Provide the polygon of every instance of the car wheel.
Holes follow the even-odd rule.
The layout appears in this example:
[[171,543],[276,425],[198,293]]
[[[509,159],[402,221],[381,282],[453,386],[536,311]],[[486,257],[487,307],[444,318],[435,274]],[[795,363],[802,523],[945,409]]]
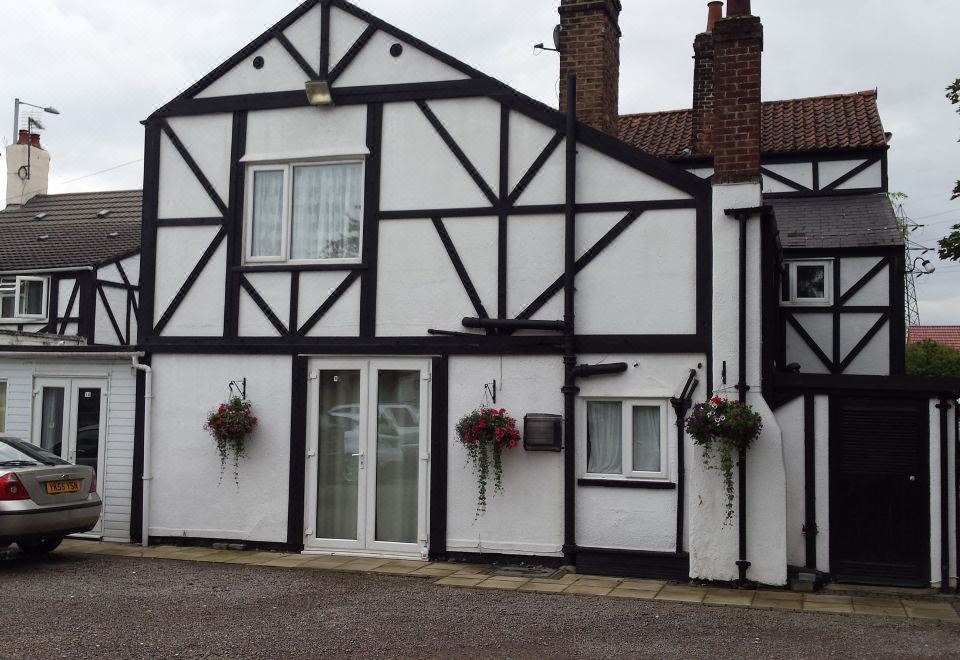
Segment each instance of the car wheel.
[[30,556],[39,556],[44,555],[56,549],[63,540],[63,536],[44,536],[26,540],[17,541],[17,545],[24,554]]

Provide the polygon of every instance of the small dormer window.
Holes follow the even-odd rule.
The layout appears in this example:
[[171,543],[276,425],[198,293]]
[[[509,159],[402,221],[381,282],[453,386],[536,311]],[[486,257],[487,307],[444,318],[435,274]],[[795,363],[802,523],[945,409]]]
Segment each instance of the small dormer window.
[[809,261],[786,261],[781,298],[782,304],[791,305],[829,305],[832,301],[832,260],[825,260]]
[[10,276],[0,276],[0,322],[30,322],[47,320],[48,279],[44,277]]

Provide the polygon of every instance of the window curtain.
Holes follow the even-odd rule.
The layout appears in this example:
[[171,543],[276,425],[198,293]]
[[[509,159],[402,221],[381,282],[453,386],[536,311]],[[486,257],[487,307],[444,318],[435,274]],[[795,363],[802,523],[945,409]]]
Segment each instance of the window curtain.
[[618,402],[607,402],[589,401],[587,405],[588,459],[587,472],[595,474],[622,474],[622,404]]
[[253,212],[251,238],[251,257],[282,257],[281,249],[284,173],[283,170],[263,170],[254,172],[253,193]]
[[353,163],[294,167],[292,222],[290,242],[290,254],[292,259],[326,259],[359,257],[361,218],[361,179],[362,165]]
[[633,406],[633,471],[642,471],[657,472],[661,471],[660,414],[660,408],[652,406]]

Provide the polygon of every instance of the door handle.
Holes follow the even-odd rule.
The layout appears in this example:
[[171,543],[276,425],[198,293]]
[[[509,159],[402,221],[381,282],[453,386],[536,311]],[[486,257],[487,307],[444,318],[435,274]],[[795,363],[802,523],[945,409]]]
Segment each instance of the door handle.
[[350,455],[354,457],[358,457],[362,458],[364,455],[363,451],[358,453],[353,453]]

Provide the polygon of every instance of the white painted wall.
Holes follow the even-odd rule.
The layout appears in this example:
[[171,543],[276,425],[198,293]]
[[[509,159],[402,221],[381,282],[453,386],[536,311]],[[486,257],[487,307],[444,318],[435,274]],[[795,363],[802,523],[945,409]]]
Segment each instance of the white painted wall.
[[40,360],[30,358],[0,357],[0,380],[7,380],[7,435],[31,441],[34,424],[39,424],[39,420],[33,420],[34,379],[38,377],[103,377],[109,393],[103,400],[107,406],[107,427],[102,468],[98,474],[98,486],[103,502],[103,540],[125,542],[129,540],[132,488],[140,481],[133,478],[134,422],[136,403],[135,377],[129,361],[55,358]]
[[563,398],[560,390],[563,380],[563,363],[559,356],[529,357],[451,357],[449,363],[449,427],[447,547],[450,551],[548,555],[560,556],[563,543],[563,454],[551,452],[527,452],[520,446],[505,453],[503,471],[504,493],[493,496],[488,492],[487,513],[475,519],[477,491],[475,478],[462,445],[456,440],[455,427],[460,417],[480,405],[485,383],[497,381],[497,407],[504,407],[522,429],[523,416],[530,412],[563,414]]
[[[333,157],[362,156],[366,154],[366,107],[362,105],[337,107],[310,107],[255,111],[248,113],[246,150],[242,160],[249,163]],[[216,148],[229,157],[229,137]]]
[[791,566],[805,566],[806,559],[804,527],[805,521],[805,437],[804,400],[802,396],[775,410],[777,422],[783,433],[783,447],[786,470],[787,560]]
[[[760,394],[760,281],[759,218],[755,216],[748,224],[747,321],[747,383],[751,388],[746,401],[763,417],[764,429],[749,451],[747,465],[747,559],[752,562],[746,577],[761,583],[778,585],[786,583],[786,481],[781,432],[775,417]],[[738,367],[739,223],[725,215],[725,209],[758,207],[761,202],[760,186],[756,184],[730,184],[713,186],[713,232],[714,254],[713,328],[714,386],[729,398],[734,398]],[[725,514],[721,480],[717,472],[704,468],[701,451],[696,448],[690,471],[691,494],[695,502],[690,511],[690,547],[691,577],[728,581],[737,577],[736,561],[738,557],[737,528],[735,524],[724,525]],[[728,382],[724,385],[721,378],[722,364],[727,362]]]
[[809,161],[801,163],[781,163],[777,164],[769,163],[762,164],[764,168],[794,182],[799,186],[788,186],[765,175],[763,177],[763,193],[796,192],[803,190],[800,186],[813,190],[813,165]]
[[[284,326],[289,329],[291,281],[291,275],[287,273],[247,273],[246,278]],[[280,334],[245,290],[241,290],[238,323],[239,336],[250,337],[276,337]]]
[[[205,250],[210,244],[217,231],[217,227],[160,227],[157,232],[157,276],[155,282],[155,320],[159,321]],[[183,335],[202,336],[221,335],[223,330],[223,310],[225,291],[225,262],[226,244],[224,240],[186,296],[165,330],[164,335]]]
[[941,451],[939,399],[930,399],[929,406],[930,441],[930,473],[929,477],[930,489],[930,550],[931,584],[938,587],[944,578],[941,565],[942,555],[941,550],[942,536],[941,531],[942,515],[948,515],[949,553],[949,573],[947,577],[951,584],[956,585],[958,571],[956,563],[956,497],[957,489],[955,469],[955,453],[957,449],[957,440],[955,432],[956,401],[952,404],[947,417],[947,464],[948,509],[944,512],[941,507]]
[[[669,552],[676,551],[677,490],[663,490],[584,486],[578,486],[576,497],[577,520],[576,541],[579,546]],[[697,370],[700,385],[693,395],[695,402],[705,398],[705,373],[706,355],[610,355],[579,355],[578,362],[582,364],[622,361],[631,366],[625,374],[579,379],[581,403],[578,408],[578,435],[577,439],[578,477],[584,477],[586,449],[585,407],[581,402],[591,397],[640,398],[667,401],[667,445],[668,481],[676,483],[680,467],[678,461],[676,417],[668,401],[670,397],[679,395],[691,369]],[[689,473],[693,448],[692,440],[685,435],[685,468]],[[689,507],[689,490],[684,493],[686,512]]]
[[[335,88],[384,84],[399,84],[463,80],[467,76],[409,44],[393,37],[379,30],[370,40],[335,83]],[[399,42],[403,47],[402,55],[395,57],[390,53],[391,46]]]
[[[154,372],[153,433],[153,481],[150,534],[154,536],[217,538],[270,542],[286,542],[290,428],[291,358],[260,356],[195,356],[155,355],[152,364]],[[247,393],[260,424],[248,440],[249,456],[240,463],[239,488],[234,484],[230,461],[220,481],[219,460],[214,440],[203,428],[207,413],[229,396],[228,383],[247,377]]]
[[[227,72],[201,92],[195,95],[195,98],[204,98],[239,95],[257,93],[302,90],[308,75],[299,67],[294,59],[278,41],[274,39],[269,41]],[[263,67],[257,70],[253,65],[253,60],[257,57],[263,57]]]

